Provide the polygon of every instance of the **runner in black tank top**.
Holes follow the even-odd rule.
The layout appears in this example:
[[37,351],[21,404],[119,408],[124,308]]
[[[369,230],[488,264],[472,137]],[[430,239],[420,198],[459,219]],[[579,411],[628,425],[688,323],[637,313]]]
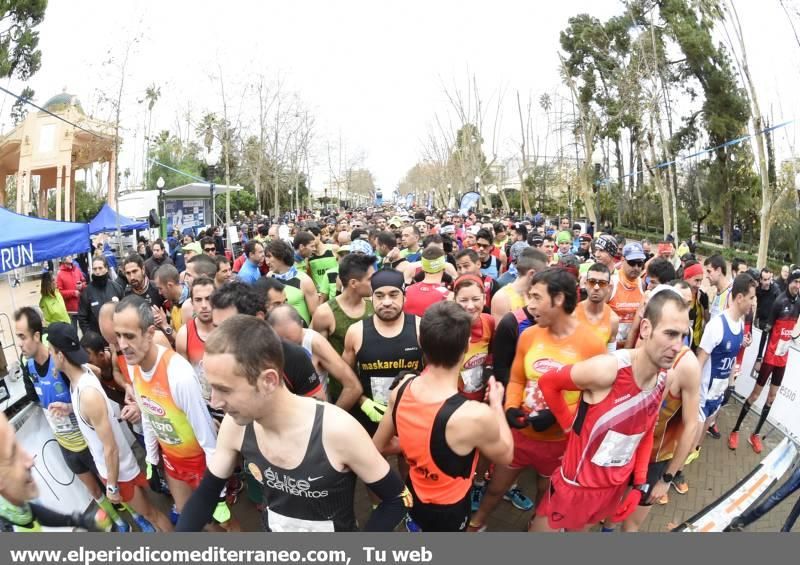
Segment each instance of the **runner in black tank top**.
[[[403,313],[404,319],[402,330],[396,337],[385,337],[376,330],[374,316],[363,320],[361,346],[356,355],[356,370],[363,389],[363,395],[384,406],[388,403],[390,385],[401,371],[419,371],[422,365],[422,354],[417,337],[417,317]],[[372,436],[377,429],[377,423],[372,422],[357,405],[351,412]]]
[[246,425],[241,450],[246,467],[262,485],[264,500],[268,509],[261,515],[265,531],[356,531],[356,523],[353,506],[355,481],[355,475],[349,470],[341,472],[332,467],[324,449],[322,438],[324,403],[317,403],[313,425],[306,452],[300,464],[292,470],[284,469],[268,461],[258,446],[253,423]]
[[397,270],[388,269],[375,272],[371,278],[372,300],[375,314],[350,327],[345,337],[345,346],[342,359],[351,366],[359,377],[363,390],[359,403],[351,409],[351,413],[372,436],[386,411],[389,396],[389,389],[395,378],[402,372],[418,372],[422,367],[422,353],[418,343],[417,334],[418,319],[414,316],[403,313],[405,298],[404,292],[405,280],[404,274]]
[[[204,365],[209,384],[214,392],[212,403],[227,414],[220,426],[216,448],[201,482],[185,506],[177,526],[177,531],[200,531],[211,517],[220,491],[242,455],[247,469],[262,486],[269,510],[266,525],[270,531],[344,531],[356,529],[353,506],[355,476],[362,480],[378,502],[364,526],[365,531],[394,531],[411,505],[411,495],[361,426],[342,409],[293,394],[286,385],[282,374],[284,361],[280,339],[266,321],[253,316],[236,315],[220,324],[206,342]],[[246,347],[258,342],[259,348]]]

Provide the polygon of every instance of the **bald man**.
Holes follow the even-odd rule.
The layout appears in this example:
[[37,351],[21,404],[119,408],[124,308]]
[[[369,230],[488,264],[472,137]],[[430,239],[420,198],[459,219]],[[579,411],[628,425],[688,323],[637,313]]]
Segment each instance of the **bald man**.
[[302,346],[311,359],[314,366],[323,383],[323,388],[327,391],[328,375],[333,376],[341,385],[341,392],[335,404],[346,411],[354,406],[361,396],[363,389],[357,377],[351,367],[347,365],[328,341],[317,332],[312,329],[304,328],[302,319],[296,310],[290,305],[283,305],[272,309],[267,320],[281,338],[297,345]]

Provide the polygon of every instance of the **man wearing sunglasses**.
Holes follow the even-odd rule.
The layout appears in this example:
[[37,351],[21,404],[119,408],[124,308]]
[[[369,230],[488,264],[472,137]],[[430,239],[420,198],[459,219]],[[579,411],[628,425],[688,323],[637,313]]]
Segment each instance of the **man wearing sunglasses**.
[[213,237],[207,236],[202,238],[200,243],[204,254],[209,255],[212,259],[216,256],[217,250],[216,245]]
[[618,348],[623,348],[631,328],[636,313],[644,301],[644,296],[640,282],[640,277],[642,273],[646,256],[640,243],[632,242],[625,245],[623,249],[623,261],[616,275],[608,304],[619,318],[619,323],[616,338]]
[[578,303],[575,312],[576,317],[581,325],[584,325],[595,333],[608,347],[609,352],[616,350],[616,338],[620,321],[617,315],[606,302],[610,292],[611,275],[609,269],[601,263],[594,263],[588,268],[586,280],[587,299]]

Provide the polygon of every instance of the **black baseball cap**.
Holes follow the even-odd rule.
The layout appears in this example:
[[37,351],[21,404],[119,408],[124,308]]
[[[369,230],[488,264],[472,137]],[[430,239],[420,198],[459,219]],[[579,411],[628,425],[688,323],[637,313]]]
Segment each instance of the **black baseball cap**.
[[89,359],[87,352],[81,347],[76,330],[69,324],[61,322],[57,322],[49,325],[47,329],[47,338],[49,343],[56,349],[64,354],[71,363],[78,366],[88,363]]

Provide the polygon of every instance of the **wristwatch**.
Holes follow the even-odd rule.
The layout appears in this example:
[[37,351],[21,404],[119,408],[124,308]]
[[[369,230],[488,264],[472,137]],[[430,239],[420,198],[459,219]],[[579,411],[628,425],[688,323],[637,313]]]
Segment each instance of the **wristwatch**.
[[662,480],[663,482],[668,484],[669,485],[674,479],[674,475],[670,473],[667,472],[662,475]]
[[171,336],[173,333],[173,328],[169,325],[166,326],[166,327],[162,329],[163,333],[168,336]]
[[106,492],[109,494],[116,495],[114,494],[119,494],[119,487],[115,485],[107,484],[106,487]]

